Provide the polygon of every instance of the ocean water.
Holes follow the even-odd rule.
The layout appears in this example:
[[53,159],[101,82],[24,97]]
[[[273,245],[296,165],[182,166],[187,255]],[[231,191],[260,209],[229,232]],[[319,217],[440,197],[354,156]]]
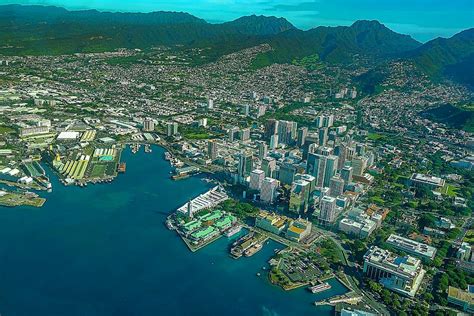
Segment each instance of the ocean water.
[[286,292],[268,282],[262,269],[277,248],[282,246],[272,241],[253,257],[234,260],[228,256],[228,246],[231,241],[224,237],[195,253],[191,253],[179,237],[165,227],[164,222],[167,215],[189,199],[207,190],[210,186],[198,177],[175,182],[169,179],[170,165],[162,158],[164,150],[155,146],[151,154],[140,152],[133,156],[127,148],[122,157],[127,163],[127,172],[110,184],[90,186],[86,188],[64,187],[53,177],[53,192],[44,195],[49,199],[43,208],[0,208],[0,314],[9,316],[100,315],[322,315],[331,315],[331,307],[315,307],[312,302],[347,291],[343,285],[333,279],[331,290],[315,295],[303,289]]

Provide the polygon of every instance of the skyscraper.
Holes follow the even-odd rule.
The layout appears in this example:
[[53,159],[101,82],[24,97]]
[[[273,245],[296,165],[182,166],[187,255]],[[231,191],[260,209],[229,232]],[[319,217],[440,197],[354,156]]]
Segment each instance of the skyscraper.
[[329,188],[330,186],[330,196],[335,198],[343,194],[344,190],[344,186],[345,184],[343,179],[337,176],[335,176],[331,178]]
[[316,184],[318,187],[322,187],[324,182],[324,178],[326,166],[326,163],[327,157],[319,154],[313,153],[309,153],[308,155],[307,166],[307,173],[315,177],[316,179]]
[[259,141],[257,144],[258,152],[258,156],[260,160],[262,160],[266,157],[268,152],[268,148],[267,144],[263,141]]
[[325,187],[329,187],[330,181],[332,177],[336,174],[337,168],[338,157],[334,155],[328,155],[327,158],[325,166],[324,178],[323,185]]
[[230,142],[234,142],[236,134],[237,134],[239,130],[238,127],[233,127],[228,130],[228,141]]
[[215,160],[217,157],[217,144],[215,140],[209,140],[208,143],[208,151],[207,149],[208,156],[211,160]]
[[328,140],[328,129],[326,128],[320,128],[318,132],[318,142],[319,146],[325,146]]
[[278,133],[278,127],[279,123],[277,120],[273,119],[270,119],[266,121],[265,126],[265,133],[264,135],[266,140],[270,140],[273,135],[277,135]]
[[355,175],[359,176],[363,175],[367,166],[367,161],[369,160],[365,157],[357,157],[353,158],[351,163],[353,170],[353,175]]
[[284,162],[280,167],[279,172],[279,179],[281,183],[285,184],[290,185],[293,183],[296,173],[296,168],[293,164],[288,162]]
[[154,120],[150,118],[146,118],[143,123],[143,131],[150,132],[155,130],[155,125]]
[[262,161],[262,169],[265,173],[265,176],[271,178],[275,176],[276,165],[276,161],[274,158],[270,157],[265,157]]
[[297,138],[297,146],[299,147],[303,147],[305,143],[308,132],[308,128],[306,127],[300,127],[299,129],[298,127]]
[[260,190],[264,179],[265,177],[265,173],[264,171],[259,169],[256,169],[252,171],[250,175],[250,189],[255,190]]
[[167,137],[174,136],[178,133],[178,123],[176,122],[168,122],[167,125]]
[[279,143],[279,140],[278,135],[271,135],[270,140],[270,148],[273,150],[277,148]]
[[336,199],[330,196],[325,196],[321,199],[320,204],[320,210],[319,219],[320,223],[325,225],[334,223],[334,222],[336,218]]
[[323,125],[322,123],[323,127],[324,127],[328,128],[333,126],[334,120],[334,115],[327,115],[329,116],[324,116],[323,119]]
[[352,178],[353,168],[350,166],[345,166],[345,167],[341,169],[341,177],[345,182],[347,184],[352,182]]
[[306,213],[308,209],[308,205],[310,189],[310,183],[306,181],[302,180],[297,180],[293,182],[290,195],[289,206],[289,211],[298,214]]
[[279,186],[279,181],[275,179],[267,177],[263,180],[261,188],[260,197],[261,201],[271,204],[275,201],[277,190]]
[[240,131],[240,140],[243,141],[248,141],[250,138],[250,130],[249,128],[245,128]]
[[296,122],[288,121],[279,121],[278,126],[278,137],[279,143],[285,144],[287,145],[291,145],[294,143],[296,136],[297,124]]
[[239,179],[241,182],[247,177],[248,177],[253,169],[253,158],[252,154],[247,152],[248,153],[240,153],[238,157],[239,160],[238,165],[238,173]]

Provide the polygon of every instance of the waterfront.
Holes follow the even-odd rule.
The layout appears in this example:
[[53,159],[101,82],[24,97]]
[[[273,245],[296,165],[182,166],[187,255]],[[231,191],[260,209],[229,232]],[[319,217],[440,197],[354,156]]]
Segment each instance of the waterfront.
[[272,241],[252,257],[234,261],[228,254],[229,239],[224,237],[195,253],[190,252],[181,239],[163,225],[167,215],[192,197],[204,192],[211,187],[197,177],[175,182],[169,179],[170,165],[162,159],[163,149],[155,147],[150,155],[140,152],[133,156],[128,148],[123,152],[123,160],[127,162],[127,172],[110,184],[90,185],[86,188],[66,187],[59,184],[56,177],[52,177],[53,193],[41,193],[48,199],[43,208],[0,208],[0,258],[2,265],[0,272],[0,313],[7,315],[203,315],[211,314],[244,315],[329,315],[332,308],[328,306],[314,307],[312,302],[345,292],[345,287],[331,279],[332,289],[315,295],[303,288],[286,292],[268,282],[263,267],[279,245]]

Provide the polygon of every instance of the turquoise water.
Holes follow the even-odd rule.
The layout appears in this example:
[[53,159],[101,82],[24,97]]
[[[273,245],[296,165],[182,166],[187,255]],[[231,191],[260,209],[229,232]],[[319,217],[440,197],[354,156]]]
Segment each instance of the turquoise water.
[[[86,188],[64,187],[53,178],[54,191],[46,195],[48,200],[43,208],[0,208],[0,315],[69,315],[260,315],[331,315],[329,307],[316,308],[312,302],[331,295],[345,293],[345,287],[333,280],[333,289],[315,296],[304,289],[286,292],[268,283],[262,268],[280,245],[272,242],[253,257],[236,260],[229,258],[227,250],[229,240],[224,237],[196,253],[191,253],[177,235],[164,226],[166,215],[192,197],[204,191],[210,186],[196,177],[176,182],[169,180],[169,164],[162,159],[163,149],[154,147],[152,154],[124,152],[123,158],[127,163],[127,172],[111,184],[90,186]],[[261,271],[261,278],[255,275]]]

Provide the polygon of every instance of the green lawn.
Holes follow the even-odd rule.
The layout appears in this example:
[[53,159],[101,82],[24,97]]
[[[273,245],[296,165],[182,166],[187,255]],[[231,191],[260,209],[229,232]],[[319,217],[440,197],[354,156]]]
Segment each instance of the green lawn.
[[0,134],[7,134],[14,133],[15,131],[14,129],[6,126],[0,126]]
[[373,141],[381,139],[385,137],[385,136],[380,134],[374,133],[369,133],[367,137],[369,140],[373,140]]
[[451,197],[455,197],[457,194],[458,188],[452,185],[447,184],[443,189],[444,193],[447,195]]
[[100,178],[104,176],[106,169],[106,165],[102,164],[94,164],[90,175],[91,178]]

